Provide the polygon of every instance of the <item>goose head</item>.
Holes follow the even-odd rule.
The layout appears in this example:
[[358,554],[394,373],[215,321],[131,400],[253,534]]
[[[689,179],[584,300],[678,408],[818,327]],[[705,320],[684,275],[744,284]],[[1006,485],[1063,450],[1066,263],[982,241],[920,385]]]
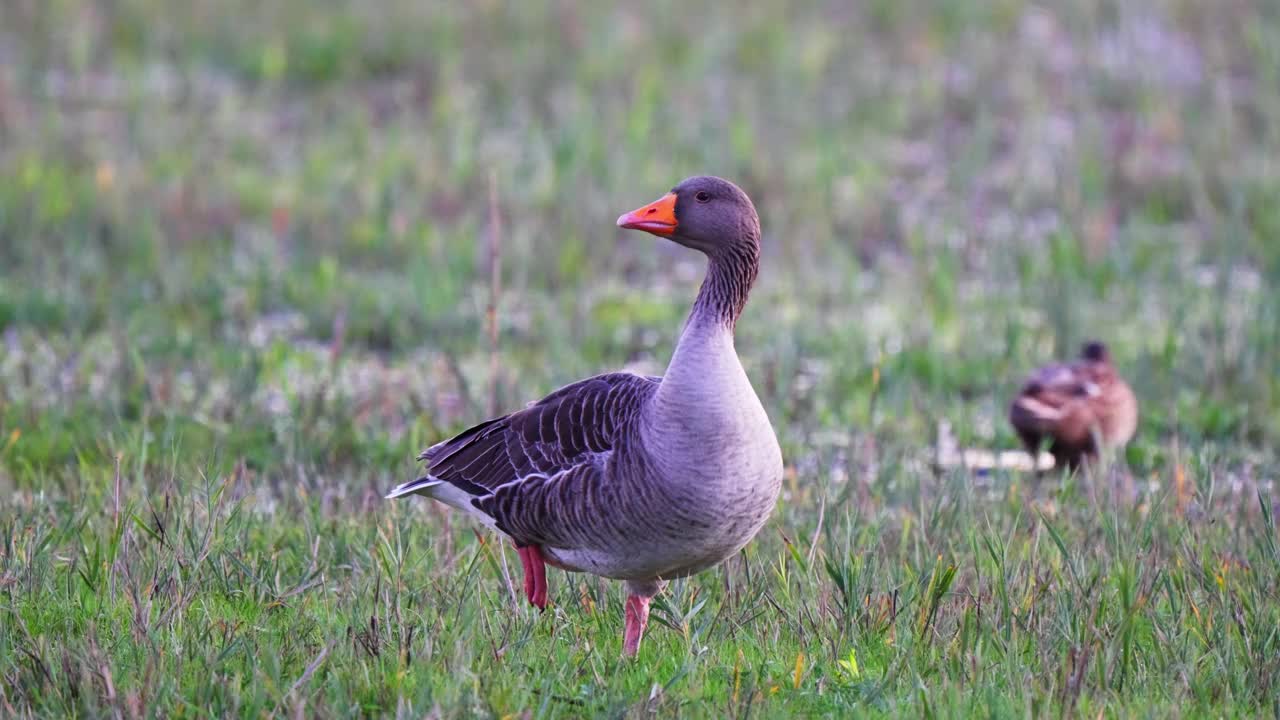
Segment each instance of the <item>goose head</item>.
[[732,182],[713,176],[694,176],[681,182],[662,198],[618,218],[617,227],[645,231],[702,252],[714,259],[729,255],[740,255],[745,251],[753,255],[758,253],[760,229],[758,216],[754,206],[745,193]]

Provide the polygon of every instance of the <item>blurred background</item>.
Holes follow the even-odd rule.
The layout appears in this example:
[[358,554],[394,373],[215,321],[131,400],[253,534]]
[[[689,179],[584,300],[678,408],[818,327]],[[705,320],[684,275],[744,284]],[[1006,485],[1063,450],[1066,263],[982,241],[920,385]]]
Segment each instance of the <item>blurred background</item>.
[[[1095,336],[1109,343],[1143,401],[1144,427],[1130,459],[1150,469],[1171,437],[1218,439],[1260,452],[1280,438],[1280,295],[1280,163],[1280,27],[1275,4],[1081,1],[1049,8],[1019,1],[786,5],[542,3],[293,3],[19,0],[6,4],[0,30],[0,398],[4,430],[23,434],[0,455],[8,479],[65,465],[79,454],[114,456],[113,442],[135,429],[180,428],[190,448],[218,446],[263,465],[299,461],[390,464],[489,409],[527,400],[566,381],[628,363],[660,371],[700,278],[701,260],[687,251],[613,228],[613,219],[692,174],[713,173],[739,181],[759,206],[765,229],[764,275],[740,329],[740,349],[775,421],[796,443],[816,426],[928,444],[937,419],[949,419],[965,443],[1016,446],[1001,416],[1021,374]],[[496,217],[500,249],[499,378],[490,381],[488,233]]]
[[564,382],[626,363],[660,372],[701,274],[701,259],[682,249],[614,229],[612,220],[691,174],[716,173],[738,181],[758,203],[765,229],[765,272],[740,331],[740,348],[774,418],[795,443],[816,425],[927,445],[937,419],[950,419],[964,442],[1013,447],[1003,410],[1022,373],[1095,337],[1107,341],[1144,402],[1144,428],[1130,459],[1148,469],[1172,436],[1224,440],[1261,452],[1280,438],[1280,307],[1275,289],[1280,270],[1279,13],[1272,3],[1076,2],[1053,8],[1021,2],[758,3],[735,10],[709,4],[344,2],[296,3],[15,0],[0,25],[0,398],[4,430],[23,433],[0,454],[8,479],[113,454],[121,433],[180,428],[189,450],[219,446],[260,466],[316,461],[408,473],[414,448],[481,415],[490,403],[488,230],[496,216],[500,250],[498,406],[521,403]]
[[[923,507],[944,490],[922,470],[944,421],[964,446],[1017,448],[1004,413],[1024,374],[1094,338],[1106,341],[1142,403],[1142,425],[1125,458],[1139,493],[1178,486],[1177,509],[1193,506],[1194,488],[1228,487],[1234,512],[1274,493],[1280,406],[1280,5],[1259,0],[1081,0],[1041,5],[1019,0],[703,3],[218,0],[6,0],[0,13],[0,489],[40,528],[41,497],[99,510],[121,491],[235,475],[261,508],[312,502],[362,533],[386,488],[413,476],[415,453],[443,436],[586,375],[620,367],[661,372],[702,275],[701,257],[655,238],[616,230],[613,220],[693,174],[720,174],[742,185],[758,205],[765,230],[763,274],[738,330],[738,349],[782,440],[791,489],[780,522],[805,536],[822,524],[816,487],[869,518],[885,507]],[[287,685],[315,654],[301,649],[284,675]],[[83,540],[70,525],[54,546]]]
[[568,380],[630,362],[661,370],[700,276],[699,257],[613,228],[612,219],[694,173],[717,173],[743,184],[760,208],[765,230],[764,276],[740,330],[740,348],[776,422],[794,439],[812,424],[929,443],[934,419],[950,419],[966,442],[1016,446],[1001,417],[1021,374],[1095,336],[1108,342],[1143,399],[1144,421],[1134,460],[1147,465],[1171,436],[1218,438],[1262,449],[1280,437],[1280,305],[1275,290],[1280,264],[1279,34],[1274,4],[1073,3],[1053,9],[1026,3],[754,3],[737,10],[707,4],[447,3],[283,3],[21,0],[5,5],[0,62],[0,322],[5,334],[0,389],[5,429],[24,433],[1,456],[9,474],[66,464],[77,453],[113,455],[105,428],[182,427],[188,443],[215,443],[256,460],[393,461],[483,412],[489,403],[488,335],[490,190],[500,223],[499,406],[524,401]]

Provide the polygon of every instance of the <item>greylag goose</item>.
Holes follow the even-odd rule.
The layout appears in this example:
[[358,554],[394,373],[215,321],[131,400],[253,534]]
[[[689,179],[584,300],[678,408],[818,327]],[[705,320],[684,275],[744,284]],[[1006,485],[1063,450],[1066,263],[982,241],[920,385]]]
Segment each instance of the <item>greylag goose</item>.
[[659,200],[617,218],[618,227],[649,232],[706,254],[707,272],[664,377],[648,377],[622,372],[599,375],[562,388],[521,410],[482,423],[425,450],[418,458],[427,462],[423,476],[392,489],[387,498],[424,494],[464,512],[511,539],[523,564],[525,594],[531,604],[544,610],[548,600],[545,565],[626,581],[624,655],[635,656],[647,623],[650,601],[670,579],[694,574],[732,557],[754,537],[776,505],[783,469],[780,448],[768,418],[735,352],[734,329],[759,270],[760,228],[756,210],[744,192],[727,180],[707,176],[687,178]]
[[1010,408],[1010,422],[1033,457],[1037,456],[1042,439],[1050,439],[1050,451],[1058,468],[1078,469],[1084,460],[1096,460],[1102,447],[1119,447],[1127,443],[1135,433],[1138,420],[1138,406],[1135,394],[1115,370],[1107,346],[1100,342],[1088,342],[1082,348],[1080,358],[1073,363],[1048,365],[1035,371],[1026,381]]

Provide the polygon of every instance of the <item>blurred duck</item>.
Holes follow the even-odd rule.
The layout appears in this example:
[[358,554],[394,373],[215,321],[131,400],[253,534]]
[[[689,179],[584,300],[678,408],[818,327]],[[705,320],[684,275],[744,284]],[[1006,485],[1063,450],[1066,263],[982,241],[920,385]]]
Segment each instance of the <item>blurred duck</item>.
[[1058,468],[1077,469],[1083,462],[1096,460],[1103,448],[1115,448],[1125,445],[1135,433],[1138,420],[1137,400],[1131,389],[1117,374],[1106,345],[1097,341],[1084,344],[1078,361],[1066,364],[1053,364],[1038,369],[1026,381],[1010,409],[1010,421],[1031,455],[1036,457],[1043,439],[1050,440],[1049,450]]
[[716,177],[695,177],[683,181],[661,199],[618,218],[617,226],[661,236],[707,255],[707,273],[663,378],[621,373],[600,375],[562,388],[522,410],[480,424],[421,453],[426,465],[423,476],[394,488],[387,498],[424,494],[464,512],[511,539],[523,564],[525,594],[531,604],[544,609],[548,601],[545,565],[622,580],[627,584],[623,654],[635,656],[647,623],[650,599],[672,578],[691,575],[731,558],[752,539],[776,506],[784,466],[774,430],[743,369],[734,346],[734,328],[759,270],[760,228],[754,205],[736,185]]

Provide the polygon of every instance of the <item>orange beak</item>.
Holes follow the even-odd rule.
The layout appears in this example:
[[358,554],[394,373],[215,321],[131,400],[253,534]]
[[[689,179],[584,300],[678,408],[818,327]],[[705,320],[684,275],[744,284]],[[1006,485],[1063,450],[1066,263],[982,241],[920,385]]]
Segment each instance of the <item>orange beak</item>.
[[617,221],[617,226],[622,228],[642,230],[659,236],[668,237],[673,235],[678,225],[675,213],[677,195],[669,193],[660,199],[631,212],[621,215]]

